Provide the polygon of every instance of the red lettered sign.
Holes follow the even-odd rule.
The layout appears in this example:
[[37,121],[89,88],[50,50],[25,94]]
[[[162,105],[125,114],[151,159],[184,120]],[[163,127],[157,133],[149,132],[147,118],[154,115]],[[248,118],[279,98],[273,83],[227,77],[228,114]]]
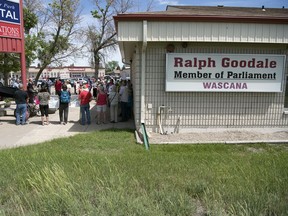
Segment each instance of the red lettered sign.
[[2,22],[0,22],[0,37],[4,37],[17,38],[21,38],[20,25],[8,23]]

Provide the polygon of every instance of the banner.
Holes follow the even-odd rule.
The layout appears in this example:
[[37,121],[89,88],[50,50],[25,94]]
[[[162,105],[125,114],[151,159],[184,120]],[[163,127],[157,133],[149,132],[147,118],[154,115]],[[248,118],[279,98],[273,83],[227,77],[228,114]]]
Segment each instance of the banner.
[[9,23],[0,22],[0,36],[7,37],[17,38],[21,38],[20,25],[11,24]]
[[206,92],[204,91],[217,92],[281,92],[284,73],[285,55],[266,55],[232,54],[220,54],[186,53],[166,53],[166,91],[178,92],[197,91]]

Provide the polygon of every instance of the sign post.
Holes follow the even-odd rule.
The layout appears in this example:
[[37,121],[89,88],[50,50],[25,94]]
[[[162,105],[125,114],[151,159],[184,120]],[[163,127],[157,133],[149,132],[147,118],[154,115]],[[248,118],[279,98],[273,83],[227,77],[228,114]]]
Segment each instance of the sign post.
[[20,0],[20,4],[21,18],[21,36],[22,40],[21,45],[21,51],[20,55],[21,63],[21,77],[24,88],[26,91],[27,87],[26,66],[25,47],[25,43],[24,28],[23,4],[23,0]]

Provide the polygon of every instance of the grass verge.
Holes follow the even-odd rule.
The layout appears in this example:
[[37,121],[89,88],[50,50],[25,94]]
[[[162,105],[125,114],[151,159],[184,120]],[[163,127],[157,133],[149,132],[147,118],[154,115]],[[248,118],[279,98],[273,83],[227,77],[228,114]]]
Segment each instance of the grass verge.
[[152,145],[150,151],[146,151],[143,146],[135,144],[133,131],[109,130],[77,135],[70,138],[62,138],[36,145],[0,151],[0,215],[10,216],[21,215],[139,215],[216,215],[288,215],[288,145],[282,145],[171,145]]

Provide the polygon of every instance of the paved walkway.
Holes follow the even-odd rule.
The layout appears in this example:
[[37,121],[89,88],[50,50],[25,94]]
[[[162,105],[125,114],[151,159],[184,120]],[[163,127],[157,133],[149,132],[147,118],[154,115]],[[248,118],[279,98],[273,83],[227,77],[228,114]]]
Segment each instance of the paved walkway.
[[[42,126],[40,116],[33,117],[29,119],[29,124],[24,126],[15,126],[15,118],[13,115],[14,110],[12,108],[6,116],[0,116],[0,149],[9,148],[39,143],[57,138],[72,136],[76,134],[90,132],[97,130],[110,129],[116,128],[119,129],[135,129],[134,121],[102,124],[97,126],[95,118],[96,111],[95,101],[91,101],[91,110],[92,124],[83,126],[79,124],[80,107],[69,107],[69,121],[67,125],[61,125],[59,122],[59,114],[58,110],[53,114],[49,114],[50,124],[46,126]],[[228,144],[247,143],[288,143],[288,128],[252,128],[240,129],[234,128],[227,129],[216,128],[198,129],[196,128],[188,133],[171,134],[163,135],[162,134],[149,132],[149,144],[180,144],[187,143],[191,144],[208,143],[224,143]]]
[[91,115],[92,121],[91,125],[82,126],[79,122],[80,107],[70,107],[69,110],[68,123],[65,125],[61,125],[59,122],[59,114],[58,110],[53,114],[49,114],[50,124],[48,125],[42,126],[41,118],[40,116],[36,116],[29,119],[29,124],[24,126],[21,125],[17,126],[15,124],[15,118],[13,115],[14,110],[8,111],[8,115],[0,117],[0,149],[9,148],[39,143],[61,137],[67,137],[72,136],[76,134],[95,131],[95,130],[99,130],[115,128],[120,129],[135,129],[134,122],[131,120],[127,122],[110,123],[97,125],[95,119],[96,114],[96,110],[95,101],[91,101]]

